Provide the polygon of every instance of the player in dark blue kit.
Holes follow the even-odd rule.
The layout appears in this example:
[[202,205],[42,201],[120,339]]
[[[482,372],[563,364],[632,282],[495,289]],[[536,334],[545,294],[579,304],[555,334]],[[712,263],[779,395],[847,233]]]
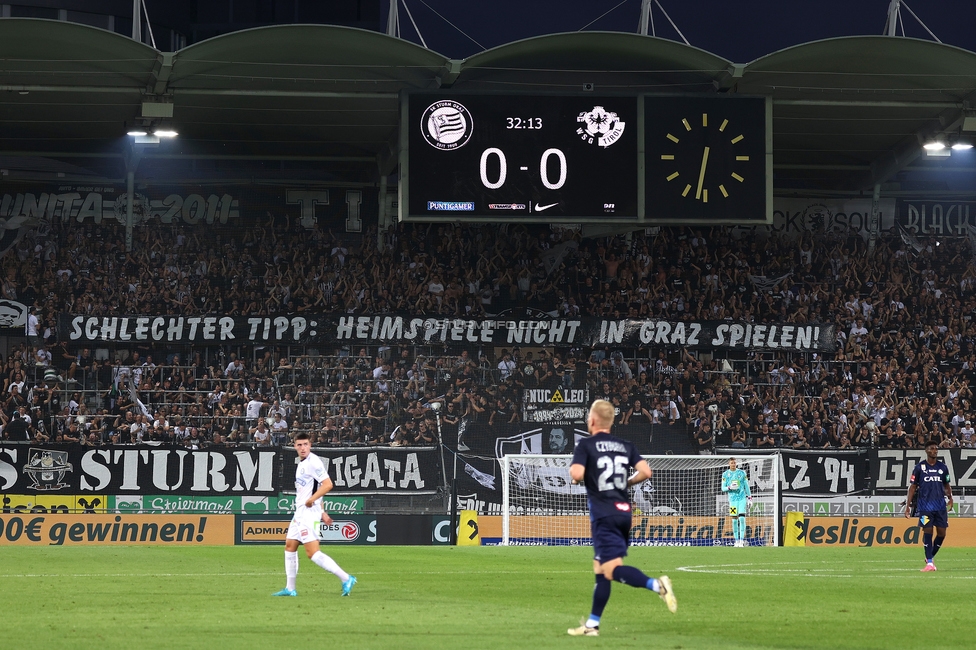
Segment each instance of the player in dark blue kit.
[[[666,575],[656,579],[648,577],[637,568],[623,565],[629,543],[632,520],[632,512],[628,488],[652,477],[652,471],[631,442],[612,437],[610,433],[614,418],[614,406],[606,400],[596,400],[591,407],[587,420],[588,431],[593,435],[578,441],[574,454],[570,471],[573,484],[584,483],[588,499],[594,555],[595,583],[591,615],[580,627],[568,629],[568,634],[575,636],[598,636],[600,619],[610,596],[612,580],[638,588],[646,588],[659,594],[671,612],[676,612],[677,605],[670,580]],[[631,467],[637,471],[630,476]]]
[[[912,503],[917,493],[917,505],[916,510],[919,520],[919,525],[923,530],[923,541],[925,550],[926,564],[922,572],[935,572],[934,557],[941,547],[945,537],[948,524],[947,513],[953,506],[953,500],[948,467],[938,459],[939,446],[937,441],[931,440],[925,443],[926,459],[916,465],[911,475],[904,517],[909,518],[912,514]],[[933,526],[936,534],[933,541]]]

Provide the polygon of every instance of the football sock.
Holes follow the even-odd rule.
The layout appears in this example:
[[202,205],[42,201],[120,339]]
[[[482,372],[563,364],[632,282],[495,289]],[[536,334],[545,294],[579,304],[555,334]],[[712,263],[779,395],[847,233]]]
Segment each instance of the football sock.
[[940,549],[945,537],[944,535],[940,536],[936,536],[932,545],[931,555],[931,559],[933,559]]
[[313,562],[322,568],[337,576],[343,583],[349,578],[349,574],[343,571],[331,557],[318,550],[311,558]]
[[611,581],[607,580],[602,574],[595,575],[595,583],[593,595],[593,603],[590,617],[586,623],[587,627],[597,627],[603,612],[611,594]]
[[739,539],[744,540],[746,536],[746,522],[745,517],[738,517],[739,527]]
[[635,567],[621,565],[615,568],[613,572],[613,579],[621,583],[637,588],[649,588],[648,585],[651,579],[641,571]]
[[923,542],[925,553],[925,557],[927,562],[931,561],[933,557],[933,537],[931,533],[923,533]]
[[285,551],[285,562],[286,584],[286,588],[290,590],[295,590],[299,563],[297,551],[293,552]]

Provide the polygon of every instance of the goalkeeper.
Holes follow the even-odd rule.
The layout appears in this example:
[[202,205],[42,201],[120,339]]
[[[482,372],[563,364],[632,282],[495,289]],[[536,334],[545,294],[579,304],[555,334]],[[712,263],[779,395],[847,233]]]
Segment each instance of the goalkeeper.
[[728,494],[729,508],[729,516],[732,520],[732,527],[735,547],[746,547],[745,537],[746,529],[746,515],[748,506],[752,500],[747,474],[744,470],[737,468],[737,462],[734,457],[729,459],[729,469],[723,472],[722,476],[721,491]]

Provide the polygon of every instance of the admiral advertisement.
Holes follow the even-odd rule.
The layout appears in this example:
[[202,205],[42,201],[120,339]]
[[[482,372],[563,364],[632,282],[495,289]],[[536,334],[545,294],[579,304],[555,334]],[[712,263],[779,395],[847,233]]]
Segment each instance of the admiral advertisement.
[[[450,518],[444,515],[367,515],[333,514],[331,524],[319,523],[316,528],[316,535],[320,543],[330,545],[447,545],[450,541]],[[243,545],[273,544],[278,545],[283,544],[291,519],[271,516],[237,516],[236,527],[236,544]]]
[[58,318],[58,334],[62,341],[88,343],[131,343],[147,341],[190,344],[283,342],[299,344],[349,342],[367,344],[396,343],[436,343],[459,347],[469,346],[556,345],[595,346],[611,345],[629,348],[656,346],[676,346],[698,349],[720,349],[829,352],[836,348],[835,326],[831,324],[801,323],[760,324],[732,321],[605,320],[596,318],[566,319],[484,319],[480,320],[444,319],[408,315],[356,316],[317,315],[239,316],[208,314],[194,316],[168,315],[92,316],[63,314]]

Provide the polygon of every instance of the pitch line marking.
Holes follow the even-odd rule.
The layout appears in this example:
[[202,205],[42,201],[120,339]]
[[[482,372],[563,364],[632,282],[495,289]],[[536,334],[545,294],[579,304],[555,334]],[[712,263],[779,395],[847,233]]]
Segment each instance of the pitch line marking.
[[[902,578],[911,577],[919,572],[916,567],[892,568],[889,561],[871,560],[864,564],[884,564],[885,566],[874,570],[868,569],[860,573],[852,574],[848,566],[841,572],[835,572],[828,562],[813,562],[752,563],[709,564],[681,566],[675,570],[691,573],[734,575],[749,575],[759,577],[773,577],[778,576],[824,578],[852,578],[859,577]],[[976,575],[951,575],[951,568],[941,574],[945,578],[971,580],[976,579]],[[976,572],[976,567],[963,567],[954,570],[972,571]]]
[[[143,577],[154,578],[213,577],[244,577],[267,576],[281,576],[281,571],[270,571],[266,572],[235,572],[219,573],[215,572],[201,573],[76,573],[72,574],[42,573],[0,574],[0,578],[85,578],[108,577],[142,578]],[[398,570],[397,574],[430,575],[515,575],[524,573],[524,570],[502,570],[498,571],[478,570],[446,570],[442,571],[416,570]],[[578,574],[585,573],[592,576],[591,571],[580,569],[570,570],[544,570],[532,571],[536,574]],[[357,571],[357,575],[385,575],[386,572]]]

